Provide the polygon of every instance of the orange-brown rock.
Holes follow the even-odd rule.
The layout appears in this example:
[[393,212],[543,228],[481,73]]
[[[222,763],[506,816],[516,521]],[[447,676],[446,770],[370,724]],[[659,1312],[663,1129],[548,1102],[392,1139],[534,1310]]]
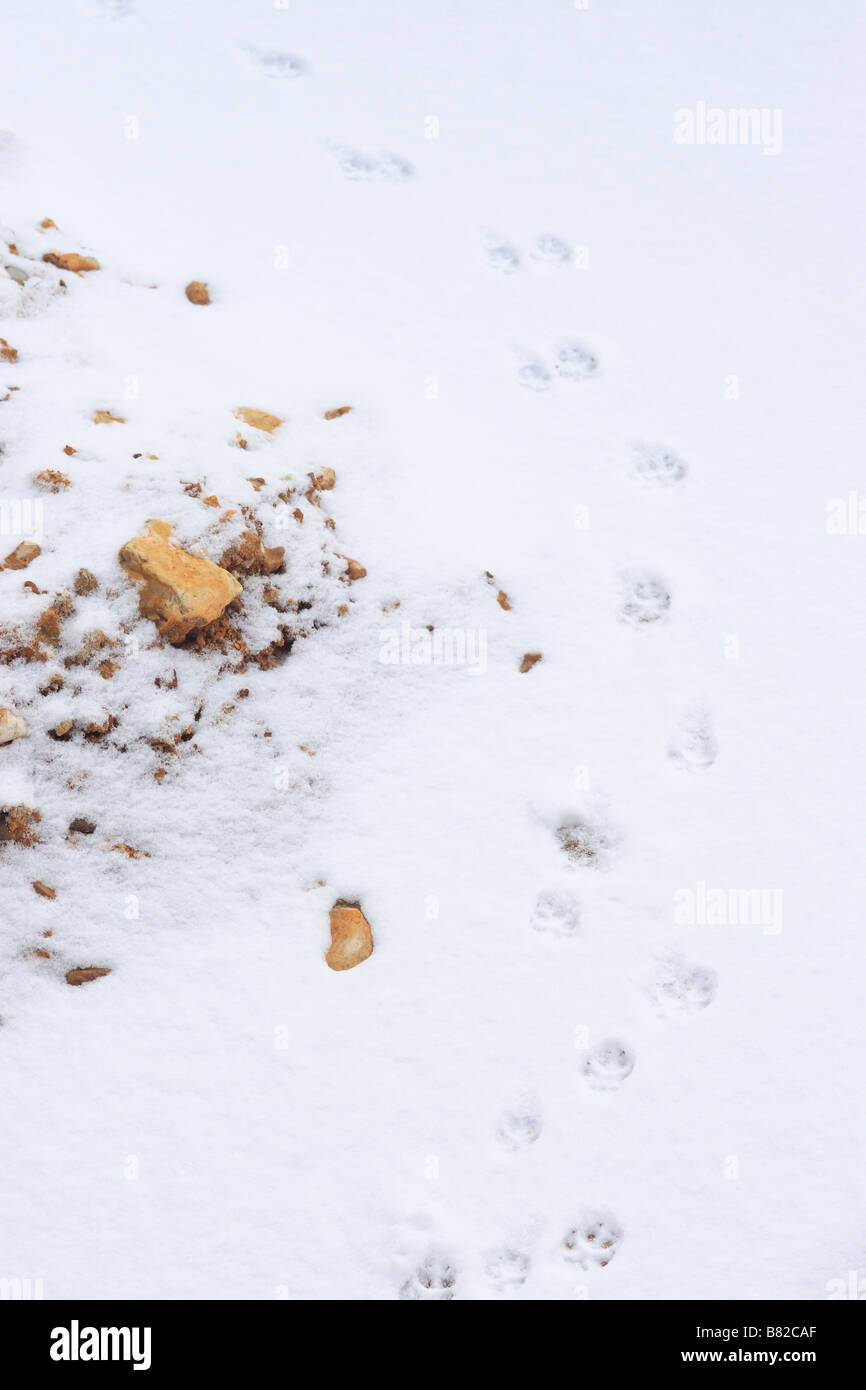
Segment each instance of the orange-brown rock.
[[188,300],[195,305],[209,305],[211,302],[207,285],[205,282],[193,281],[186,286],[185,293]]
[[68,971],[65,977],[68,984],[74,986],[79,986],[105,976],[111,973],[110,968],[89,966],[91,967],[74,968]]
[[341,417],[352,410],[351,406],[345,405],[340,407],[334,408],[324,412],[324,417],[326,420],[330,420]]
[[502,609],[506,611],[512,611],[512,606],[504,590],[500,589],[497,594],[497,601]]
[[38,837],[34,828],[41,820],[41,815],[38,811],[23,804],[20,804],[0,810],[0,842],[13,842],[27,847],[37,843]]
[[60,617],[56,607],[52,606],[45,609],[37,621],[37,633],[40,639],[50,645],[55,646],[60,642]]
[[92,271],[100,269],[100,264],[95,258],[82,256],[77,253],[59,253],[51,250],[43,255],[42,260],[65,270],[78,273]]
[[36,880],[32,885],[36,893],[40,896],[51,900],[56,899],[56,891],[43,883],[42,881]]
[[125,417],[116,417],[108,409],[96,411],[93,417],[94,423],[126,423]]
[[243,420],[247,425],[272,434],[283,422],[282,418],[258,409],[246,407],[241,407],[236,412],[237,417]]
[[51,218],[45,217],[39,224],[42,229],[48,229],[50,228],[57,229],[56,224]]
[[234,574],[272,574],[282,566],[285,554],[284,547],[264,547],[260,537],[255,531],[247,530],[220,556],[220,565]]
[[80,568],[77,573],[73,585],[76,595],[83,596],[95,591],[98,587],[98,581],[94,575],[90,571],[85,568]]
[[70,479],[59,471],[50,469],[45,469],[35,475],[33,480],[35,484],[43,490],[55,493],[62,491],[70,486]]
[[527,652],[523,658],[519,669],[521,673],[526,673],[532,669],[538,662],[542,660],[542,653],[538,652]]
[[333,489],[336,482],[336,474],[333,468],[327,467],[323,467],[308,474],[311,480],[312,488],[318,491],[328,491]]
[[332,970],[339,971],[351,969],[364,961],[373,953],[373,941],[371,927],[357,903],[347,902],[341,899],[336,902],[330,913],[331,946],[326,956],[326,962]]
[[192,632],[208,625],[220,617],[227,605],[239,596],[243,587],[232,574],[206,558],[189,554],[171,540],[171,526],[162,520],[151,520],[142,534],[127,542],[119,552],[120,563],[130,578],[141,584],[139,607],[142,615],[158,623],[159,634],[172,644],[179,644]]
[[368,575],[365,567],[355,560],[345,556],[341,556],[346,562],[346,574],[339,577],[349,584]]
[[41,547],[36,543],[21,541],[3,562],[3,568],[14,570],[20,570],[25,568],[36,558],[41,554]]
[[5,338],[0,337],[0,360],[7,363],[13,363],[18,360],[18,350],[10,345]]
[[73,446],[66,444],[63,449],[64,454],[68,456],[73,456],[78,452]]
[[0,711],[0,745],[7,744],[13,741],[28,736],[28,727],[26,721],[9,708],[2,707]]

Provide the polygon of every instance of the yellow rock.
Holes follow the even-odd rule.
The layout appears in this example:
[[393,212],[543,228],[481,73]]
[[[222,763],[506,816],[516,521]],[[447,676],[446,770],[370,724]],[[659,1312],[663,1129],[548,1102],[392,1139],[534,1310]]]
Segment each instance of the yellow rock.
[[42,260],[63,269],[79,273],[100,269],[100,264],[95,258],[82,256],[77,253],[59,253],[54,250],[43,255]]
[[373,953],[373,942],[371,928],[359,906],[339,899],[330,912],[331,945],[326,957],[326,962],[332,970],[339,971],[351,969],[365,960]]
[[257,409],[245,407],[240,407],[236,413],[237,417],[243,420],[249,426],[271,433],[283,423],[282,418]]
[[171,526],[163,520],[149,520],[144,532],[125,544],[119,552],[119,561],[129,577],[142,584],[139,600],[140,613],[159,624],[159,633],[171,644],[181,643],[193,630],[203,627],[216,620],[227,606],[242,592],[242,585],[235,577],[208,559],[190,554],[171,540]]
[[0,744],[5,744],[17,739],[25,737],[29,731],[26,722],[9,708],[0,708]]

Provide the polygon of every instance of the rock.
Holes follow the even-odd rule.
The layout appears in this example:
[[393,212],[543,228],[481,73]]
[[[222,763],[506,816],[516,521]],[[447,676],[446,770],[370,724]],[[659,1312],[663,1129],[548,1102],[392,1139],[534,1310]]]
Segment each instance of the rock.
[[49,736],[58,741],[64,741],[72,734],[74,727],[74,720],[64,720],[49,731]]
[[68,984],[74,986],[79,986],[85,983],[91,982],[101,977],[107,976],[111,971],[109,967],[91,967],[75,968],[68,971],[65,977]]
[[504,590],[500,589],[497,594],[497,601],[502,609],[506,611],[512,611],[512,606]]
[[25,568],[36,558],[41,554],[41,547],[35,543],[23,541],[3,560],[3,568],[14,570],[20,570]]
[[170,540],[172,527],[159,519],[149,521],[144,532],[125,544],[119,552],[120,563],[130,578],[142,584],[138,605],[142,615],[158,623],[160,635],[173,644],[181,643],[192,631],[206,626],[220,617],[224,609],[243,591],[240,582],[227,571],[206,558],[192,555]]
[[272,434],[284,421],[279,417],[257,409],[242,407],[236,411],[237,417],[243,420],[247,425]]
[[527,652],[523,658],[519,669],[521,673],[526,673],[532,669],[536,664],[542,660],[542,653],[538,652]]
[[52,900],[56,899],[56,891],[46,885],[41,881],[37,880],[32,885],[36,893],[40,896]]
[[0,842],[11,842],[26,846],[37,844],[38,837],[33,827],[41,821],[41,815],[38,811],[23,804],[19,804],[0,811]]
[[100,269],[100,264],[95,258],[82,256],[77,253],[58,253],[54,250],[43,254],[42,260],[65,270],[78,273],[92,271]]
[[82,817],[77,817],[71,821],[68,828],[70,833],[89,835],[93,834],[96,828],[96,824]]
[[211,302],[207,285],[205,282],[193,281],[186,286],[185,293],[188,300],[195,305],[209,305]]
[[371,928],[358,904],[338,900],[330,911],[331,946],[326,956],[326,961],[331,970],[340,971],[353,968],[368,958],[373,952],[373,941]]
[[0,745],[7,744],[17,739],[27,736],[28,732],[28,727],[24,719],[8,708],[2,707],[0,711]]
[[17,349],[9,345],[5,338],[0,337],[0,360],[10,364],[16,362],[18,357],[18,353]]
[[73,456],[78,452],[73,446],[66,444],[63,449],[63,453],[68,456]]
[[5,268],[7,275],[20,285],[24,286],[29,278],[28,273],[21,267],[13,265],[7,265]]
[[346,405],[336,408],[334,408],[324,412],[324,419],[329,420],[341,417],[353,409],[351,406]]
[[318,491],[328,491],[334,488],[336,481],[336,475],[335,470],[329,467],[322,467],[314,472],[310,472],[307,476],[311,478],[312,488]]
[[60,619],[57,609],[52,606],[43,611],[37,622],[37,633],[40,639],[53,646],[57,645],[60,640]]
[[285,551],[283,547],[264,547],[260,537],[256,532],[248,530],[243,532],[239,540],[232,544],[220,557],[220,565],[234,574],[262,574],[269,575],[280,569],[284,561]]
[[50,469],[45,469],[35,475],[33,480],[35,484],[43,490],[55,493],[62,491],[70,486],[70,479],[59,471]]
[[345,559],[347,565],[346,574],[340,578],[350,583],[367,576],[367,571],[365,567],[358,562],[342,555],[341,558]]
[[95,423],[127,423],[124,417],[114,417],[109,410],[99,410],[95,412],[93,419]]
[[56,223],[50,218],[47,217],[42,219],[39,225],[43,230],[52,229],[57,229]]
[[74,592],[79,596],[83,596],[95,591],[98,587],[98,581],[94,575],[90,571],[85,568],[80,568],[77,573],[73,584]]

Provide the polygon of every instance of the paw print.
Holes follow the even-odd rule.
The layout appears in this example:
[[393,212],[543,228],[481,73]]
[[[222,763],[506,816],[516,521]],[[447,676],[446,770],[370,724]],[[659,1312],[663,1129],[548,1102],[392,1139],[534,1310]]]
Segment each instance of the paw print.
[[537,1141],[542,1131],[543,1123],[536,1107],[530,1101],[503,1115],[496,1132],[496,1138],[501,1147],[511,1153],[527,1149]]
[[372,153],[338,146],[334,151],[339,166],[345,177],[355,181],[365,181],[382,180],[393,182],[404,182],[411,178],[414,172],[413,166],[400,156],[389,152]]
[[579,926],[579,908],[577,900],[569,893],[549,891],[538,894],[530,920],[532,928],[536,931],[569,938],[577,933]]
[[656,623],[665,617],[671,607],[671,597],[663,581],[657,577],[647,574],[626,576],[624,583],[624,595],[620,611],[620,615],[623,620],[635,626]]
[[677,731],[669,744],[668,755],[678,768],[688,771],[698,771],[707,769],[715,762],[718,751],[710,717],[707,711],[700,709],[691,710],[683,719]]
[[484,253],[487,264],[493,269],[506,274],[512,274],[519,270],[521,265],[521,257],[517,248],[505,240],[492,235],[487,235],[484,240]]
[[653,446],[641,445],[636,447],[634,459],[634,474],[640,480],[661,487],[669,487],[683,481],[688,473],[688,466],[673,451],[663,446]]
[[597,358],[587,346],[575,340],[567,340],[560,344],[556,354],[556,369],[561,378],[570,381],[583,380],[596,374],[599,366]]
[[520,1287],[525,1283],[531,1269],[531,1256],[526,1250],[506,1247],[489,1253],[485,1258],[485,1270],[489,1279],[499,1291],[504,1292]]
[[585,1055],[582,1068],[585,1079],[593,1089],[610,1091],[618,1089],[634,1070],[635,1060],[633,1052],[620,1039],[604,1039]]
[[443,1256],[430,1253],[400,1289],[399,1296],[403,1300],[444,1301],[453,1300],[457,1276],[456,1268]]
[[276,79],[293,80],[303,76],[307,70],[307,64],[296,55],[275,50],[248,48],[247,50],[251,64],[265,76]]
[[568,1230],[562,1242],[562,1254],[567,1261],[575,1263],[586,1269],[593,1267],[605,1267],[613,1258],[623,1238],[623,1232],[618,1222],[609,1215],[595,1212],[585,1215]]
[[604,863],[618,842],[620,837],[608,826],[588,821],[581,817],[575,816],[557,828],[556,834],[563,852],[573,865],[585,867],[598,867]]
[[564,266],[571,262],[573,255],[572,247],[562,238],[554,234],[544,233],[536,238],[532,253],[534,257],[554,266]]
[[538,392],[547,391],[554,383],[554,376],[546,364],[539,360],[526,362],[519,370],[517,374],[519,383],[528,389]]
[[678,956],[671,956],[658,961],[655,982],[650,992],[660,1014],[665,1017],[688,1015],[701,1011],[712,1003],[716,995],[718,984],[716,973],[710,968],[690,963]]

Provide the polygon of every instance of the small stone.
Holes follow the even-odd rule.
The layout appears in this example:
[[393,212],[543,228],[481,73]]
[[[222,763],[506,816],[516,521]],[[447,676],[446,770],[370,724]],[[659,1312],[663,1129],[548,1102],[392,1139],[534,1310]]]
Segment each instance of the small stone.
[[209,305],[211,302],[207,285],[205,282],[193,281],[186,286],[185,293],[188,300],[195,305]]
[[56,223],[51,218],[45,217],[39,224],[43,230],[52,229],[57,229]]
[[10,346],[5,338],[0,337],[0,360],[10,364],[16,362],[18,357],[18,350]]
[[282,418],[261,410],[245,407],[237,409],[236,415],[250,426],[272,434],[283,422]]
[[125,417],[116,417],[108,410],[99,410],[95,412],[93,419],[95,423],[126,423]]
[[28,273],[21,267],[13,265],[7,265],[5,268],[7,275],[20,285],[24,286],[29,278]]
[[240,538],[221,555],[220,562],[221,566],[232,573],[269,575],[280,569],[284,561],[285,551],[284,547],[264,547],[260,537],[256,532],[248,530],[243,532]]
[[69,822],[69,832],[77,834],[90,835],[95,832],[96,824],[84,818],[78,817]]
[[217,495],[212,494],[202,499],[204,505],[214,508],[219,508],[220,504]]
[[63,449],[64,454],[71,457],[77,453],[77,450],[72,446],[67,444]]
[[512,606],[504,590],[500,589],[497,595],[497,601],[502,609],[506,611],[512,611]]
[[90,571],[85,568],[80,568],[77,573],[73,584],[74,592],[79,596],[83,596],[94,592],[98,587],[98,580]]
[[26,721],[9,708],[2,707],[0,711],[0,745],[7,744],[17,739],[27,736],[28,728]]
[[33,827],[41,821],[41,815],[38,811],[23,804],[19,804],[0,811],[0,842],[11,842],[26,846],[37,843],[38,838]]
[[52,251],[44,254],[42,260],[65,270],[78,273],[92,271],[100,269],[100,264],[95,258],[82,256],[77,253],[59,253]]
[[331,420],[338,418],[350,412],[353,408],[347,405],[345,405],[340,407],[331,409],[325,412],[324,413],[324,419]]
[[41,554],[41,547],[35,543],[23,541],[3,560],[3,568],[14,570],[20,570],[25,568],[36,558]]
[[359,904],[338,900],[330,911],[331,946],[326,956],[326,962],[332,970],[339,971],[351,969],[367,959],[373,952],[373,941],[371,927],[360,908]]
[[68,984],[72,986],[79,986],[105,976],[112,972],[110,968],[104,967],[92,967],[75,968],[68,971],[65,977]]
[[329,467],[324,467],[308,474],[312,482],[312,487],[319,491],[328,491],[334,488],[336,481],[336,475],[335,470]]
[[49,731],[49,736],[59,741],[64,741],[70,736],[74,728],[74,721],[70,720],[63,720],[55,728]]
[[248,477],[247,479],[251,484],[256,492],[260,492],[267,482],[263,477]]
[[39,880],[32,883],[32,885],[36,893],[40,896],[52,900],[56,899],[56,892],[53,888],[49,887]]
[[33,480],[35,484],[43,490],[54,493],[58,493],[70,486],[70,479],[59,471],[50,469],[45,469],[35,475]]
[[231,573],[203,557],[191,555],[170,539],[172,527],[159,519],[149,521],[144,532],[125,544],[119,552],[120,563],[128,575],[142,586],[139,597],[139,607],[142,615],[158,623],[160,635],[172,644],[180,644],[192,631],[206,626],[220,617],[224,610],[242,591],[242,585]]
[[40,616],[37,623],[37,632],[39,637],[50,645],[56,646],[60,640],[60,617],[55,607],[48,607]]
[[523,658],[519,669],[521,673],[526,673],[532,669],[536,664],[542,660],[542,653],[538,652],[527,652]]
[[341,556],[346,562],[347,567],[345,575],[340,577],[346,582],[353,582],[367,576],[367,569],[357,561],[345,556]]

